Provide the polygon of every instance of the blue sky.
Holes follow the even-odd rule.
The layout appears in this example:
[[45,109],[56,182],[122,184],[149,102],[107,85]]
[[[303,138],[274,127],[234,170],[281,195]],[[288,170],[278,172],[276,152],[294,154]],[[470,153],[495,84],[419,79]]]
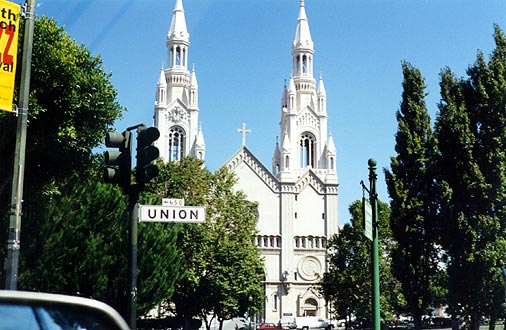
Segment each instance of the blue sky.
[[[394,137],[397,127],[395,116],[401,100],[401,60],[407,60],[422,71],[428,87],[427,107],[434,120],[439,99],[439,71],[447,65],[459,76],[464,76],[466,68],[474,62],[478,49],[488,56],[494,48],[493,31],[494,22],[506,31],[506,0],[306,0],[305,6],[315,47],[314,70],[317,79],[321,71],[325,83],[329,124],[337,149],[337,167],[339,182],[339,224],[349,221],[348,206],[362,195],[360,180],[367,181],[367,160],[372,157],[378,162],[378,191],[380,200],[388,201],[382,168],[389,168],[390,156],[394,155]],[[227,161],[241,146],[241,136],[236,130],[244,121],[252,131],[245,140],[248,147],[269,169],[279,128],[281,95],[285,79],[289,79],[291,67],[291,49],[299,8],[299,0],[183,0],[190,40],[189,62],[195,64],[199,88],[200,117],[206,142],[206,166],[213,171]],[[118,131],[142,122],[151,126],[156,85],[162,63],[167,63],[166,35],[169,28],[175,0],[37,0],[36,14],[54,17],[75,40],[86,45],[94,55],[101,54],[106,71],[112,73],[112,81],[118,92],[118,101],[129,110],[116,125]]]

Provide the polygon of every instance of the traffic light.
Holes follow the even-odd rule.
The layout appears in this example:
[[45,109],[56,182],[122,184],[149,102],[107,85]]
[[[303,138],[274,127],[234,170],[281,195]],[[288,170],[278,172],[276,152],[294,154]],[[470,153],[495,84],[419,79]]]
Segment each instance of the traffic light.
[[137,183],[143,184],[149,181],[158,175],[158,167],[153,163],[159,156],[159,149],[151,144],[158,139],[160,135],[159,130],[155,127],[147,127],[143,125],[138,127],[137,144],[137,158],[136,177]]
[[104,155],[106,168],[105,169],[104,176],[105,182],[117,184],[124,189],[127,189],[131,183],[131,154],[132,144],[130,131],[125,131],[121,133],[107,133],[105,143],[107,147],[114,148],[118,148],[118,150],[107,150]]

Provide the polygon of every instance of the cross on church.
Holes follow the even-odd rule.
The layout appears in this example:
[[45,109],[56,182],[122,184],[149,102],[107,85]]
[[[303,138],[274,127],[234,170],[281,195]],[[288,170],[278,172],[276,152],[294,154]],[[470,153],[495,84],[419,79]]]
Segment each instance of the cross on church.
[[246,134],[252,132],[251,129],[246,129],[246,123],[242,123],[242,124],[241,128],[237,128],[237,132],[240,133],[242,133],[242,146],[244,147],[246,143]]

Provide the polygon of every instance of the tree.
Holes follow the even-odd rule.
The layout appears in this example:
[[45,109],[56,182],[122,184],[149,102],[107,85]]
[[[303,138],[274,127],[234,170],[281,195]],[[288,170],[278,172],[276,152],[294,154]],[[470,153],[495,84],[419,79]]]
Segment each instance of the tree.
[[435,165],[437,158],[436,140],[431,128],[430,117],[427,112],[425,104],[425,83],[420,71],[404,61],[402,67],[404,80],[401,106],[397,114],[398,128],[395,149],[397,153],[397,157],[391,157],[391,171],[385,170],[387,186],[391,201],[391,214],[390,223],[394,239],[397,243],[392,255],[394,276],[402,283],[403,292],[406,298],[408,306],[414,317],[415,329],[421,329],[421,319],[431,301],[431,278],[437,274],[438,256],[438,194],[439,188],[435,179],[437,174]]
[[22,231],[23,244],[21,246],[22,261],[19,282],[19,288],[26,290],[59,293],[99,298],[120,309],[120,302],[125,299],[126,285],[123,274],[126,274],[126,235],[123,215],[127,207],[127,200],[118,188],[91,180],[76,177],[59,186],[60,194],[42,197],[36,201],[29,201],[33,206],[25,216],[32,229]]
[[[52,19],[41,17],[35,19],[28,119],[26,158],[24,170],[24,196],[23,209],[25,215],[31,214],[29,210],[37,205],[30,205],[31,201],[44,200],[42,196],[58,192],[58,185],[78,168],[85,174],[85,168],[92,167],[92,149],[98,146],[116,119],[120,117],[123,109],[116,101],[117,93],[110,81],[111,75],[104,72],[102,62],[99,56],[93,56],[83,45],[79,45]],[[7,215],[12,177],[12,171],[17,119],[11,113],[1,112],[0,117],[0,172],[4,174],[0,177],[0,211],[3,215],[2,219]],[[28,230],[37,232],[38,228],[24,225],[21,231]],[[0,230],[0,242],[5,242],[5,230]],[[3,265],[4,248],[0,253],[0,261]],[[23,223],[31,223],[24,218]]]
[[[370,241],[366,239],[363,233],[363,203],[357,200],[349,208],[351,216],[350,223],[346,223],[340,230],[338,235],[332,236],[327,243],[329,266],[329,271],[325,272],[319,284],[319,288],[334,314],[351,321],[351,316],[355,315],[359,319],[369,319],[371,312],[371,246]],[[392,245],[391,233],[389,227],[390,209],[386,203],[378,201],[379,238],[380,242],[380,288],[381,315],[383,319],[389,319],[395,311],[403,308],[403,297],[400,291],[400,285],[393,277],[390,270],[392,262],[390,256]]]
[[450,306],[455,312],[470,316],[473,330],[478,328],[481,315],[490,314],[492,321],[497,317],[499,301],[497,295],[501,290],[502,280],[500,274],[505,259],[506,207],[506,155],[504,151],[506,146],[506,66],[506,38],[497,25],[494,33],[496,45],[488,64],[480,51],[475,62],[467,71],[468,79],[457,79],[448,67],[441,71],[441,93],[442,99],[439,105],[440,112],[436,124],[436,131],[442,156],[440,164],[442,171],[441,184],[445,188],[445,198],[441,206],[446,218],[443,229],[444,237],[444,247],[449,256],[448,268]]
[[[102,143],[106,132],[121,115],[123,109],[116,100],[117,93],[110,80],[112,74],[105,73],[100,56],[92,56],[84,45],[78,45],[54,20],[44,16],[36,18],[34,30],[28,121],[25,175],[25,192],[29,194],[44,189],[50,192],[52,184],[60,181],[78,168],[82,169],[91,163],[92,149]],[[9,192],[12,169],[12,161],[15,139],[16,117],[9,113],[1,113],[0,118],[0,172],[5,174],[0,179],[0,206],[7,205]]]
[[256,232],[256,204],[247,201],[243,193],[232,191],[236,180],[224,167],[212,174],[204,168],[202,161],[187,157],[178,162],[160,164],[160,174],[148,188],[152,193],[173,198],[185,198],[185,205],[195,205],[206,206],[206,222],[202,224],[186,224],[181,228],[178,245],[183,256],[182,267],[184,273],[177,283],[174,295],[167,299],[175,304],[175,314],[186,320],[185,327],[191,318],[196,316],[205,321],[209,329],[211,319],[216,318],[221,323],[225,320],[237,315],[251,315],[257,311],[263,300],[263,290],[261,283],[263,276],[263,266],[257,249],[252,242]]

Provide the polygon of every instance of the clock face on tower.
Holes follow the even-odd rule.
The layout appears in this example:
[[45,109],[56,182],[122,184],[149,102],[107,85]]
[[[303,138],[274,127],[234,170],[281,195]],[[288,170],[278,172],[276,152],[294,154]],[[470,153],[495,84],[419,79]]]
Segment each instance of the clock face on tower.
[[187,115],[186,111],[179,106],[176,106],[167,112],[167,119],[171,122],[175,123],[186,122],[187,120]]

